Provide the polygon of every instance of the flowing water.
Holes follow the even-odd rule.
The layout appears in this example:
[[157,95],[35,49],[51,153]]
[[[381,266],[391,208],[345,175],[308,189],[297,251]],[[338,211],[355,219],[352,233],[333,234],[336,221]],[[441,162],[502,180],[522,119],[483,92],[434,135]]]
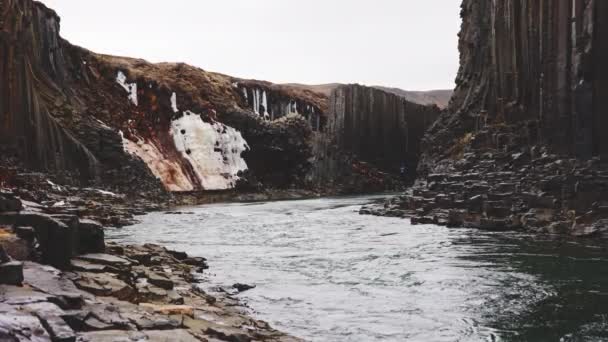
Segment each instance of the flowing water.
[[208,257],[211,268],[206,277],[207,284],[229,286],[238,282],[258,286],[238,296],[251,308],[253,316],[267,321],[280,330],[314,341],[608,341],[608,248],[604,242],[561,239],[517,233],[491,233],[467,229],[451,229],[429,225],[411,226],[407,220],[357,215],[359,207],[377,198],[357,197],[242,204],[222,204],[180,209],[183,214],[152,213],[144,217],[141,224],[109,232],[110,238],[127,243],[156,243],[194,255]]

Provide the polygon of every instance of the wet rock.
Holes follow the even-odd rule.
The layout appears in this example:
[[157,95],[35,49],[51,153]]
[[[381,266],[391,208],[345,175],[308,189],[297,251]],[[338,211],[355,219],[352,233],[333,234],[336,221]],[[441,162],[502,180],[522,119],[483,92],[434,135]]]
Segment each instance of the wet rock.
[[104,232],[103,227],[100,223],[92,220],[86,219],[82,219],[79,223],[79,253],[103,253],[105,250]]
[[239,292],[243,292],[256,288],[256,286],[255,285],[251,285],[239,283],[237,283],[232,286],[232,287],[236,289]]
[[181,261],[185,260],[188,258],[188,254],[184,252],[174,251],[168,250],[167,253],[168,253],[178,260]]
[[15,261],[11,261],[1,264],[0,265],[0,284],[11,285],[21,285],[24,279],[23,272],[23,263]]

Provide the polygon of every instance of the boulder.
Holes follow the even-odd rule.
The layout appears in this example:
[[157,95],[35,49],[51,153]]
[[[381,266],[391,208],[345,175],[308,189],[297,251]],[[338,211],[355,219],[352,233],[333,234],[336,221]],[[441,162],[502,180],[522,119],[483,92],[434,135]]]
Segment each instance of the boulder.
[[11,285],[21,285],[24,279],[23,272],[23,264],[20,262],[14,261],[11,261],[0,264],[0,284]]
[[245,284],[237,283],[233,285],[233,288],[240,292],[244,292],[255,288],[257,286],[253,285],[251,285]]
[[36,235],[35,231],[33,227],[25,226],[21,226],[23,227],[15,227],[14,230],[15,234],[20,238],[25,240],[29,242],[31,242],[35,239]]
[[16,198],[12,195],[4,193],[0,193],[0,213],[5,212],[17,212],[22,210],[23,209],[22,202],[18,199]]
[[59,268],[66,268],[69,264],[71,257],[75,256],[77,251],[77,228],[66,224],[48,215],[31,212],[22,212],[17,218],[17,226],[30,226],[34,228],[37,240],[40,246],[41,256],[41,261]]
[[103,253],[105,249],[104,230],[102,225],[98,222],[88,219],[82,219],[79,223],[79,253],[83,254],[90,253]]

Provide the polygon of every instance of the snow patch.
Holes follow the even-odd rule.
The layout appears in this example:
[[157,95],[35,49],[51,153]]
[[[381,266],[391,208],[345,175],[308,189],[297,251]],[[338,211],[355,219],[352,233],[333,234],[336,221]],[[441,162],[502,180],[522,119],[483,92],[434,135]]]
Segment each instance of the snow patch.
[[177,107],[177,97],[175,92],[173,92],[171,98],[171,105],[174,113],[177,113],[179,111]]
[[250,149],[240,132],[233,128],[219,123],[205,123],[199,115],[190,111],[186,111],[184,116],[172,122],[171,132],[177,149],[192,166],[204,189],[209,190],[222,190],[234,188],[239,177],[238,172],[247,170],[247,165],[241,154]]
[[268,112],[268,103],[267,98],[266,91],[263,91],[262,100],[262,105],[264,109],[264,118],[269,118],[270,116]]
[[125,74],[121,71],[118,71],[116,81],[122,87],[129,93],[128,99],[136,106],[138,105],[137,88],[137,83],[127,83],[127,78]]

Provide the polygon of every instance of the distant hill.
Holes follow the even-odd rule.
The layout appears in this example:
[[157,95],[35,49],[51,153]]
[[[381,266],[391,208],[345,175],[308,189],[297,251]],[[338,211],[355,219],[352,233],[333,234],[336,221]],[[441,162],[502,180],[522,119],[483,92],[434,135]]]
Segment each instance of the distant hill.
[[[397,88],[393,88],[380,86],[373,86],[373,87],[402,97],[409,101],[416,103],[425,105],[434,104],[441,108],[446,108],[454,90],[442,90],[420,91],[409,91]],[[308,90],[330,96],[333,90],[343,84],[335,83],[316,85],[310,85],[294,83],[286,84],[284,85]]]
[[404,90],[397,88],[393,88],[378,86],[374,86],[375,88],[380,89],[387,92],[393,93],[399,96],[403,97],[409,101],[421,104],[435,104],[442,109],[447,107],[450,99],[453,93],[453,90],[442,90],[420,91],[410,91]]

